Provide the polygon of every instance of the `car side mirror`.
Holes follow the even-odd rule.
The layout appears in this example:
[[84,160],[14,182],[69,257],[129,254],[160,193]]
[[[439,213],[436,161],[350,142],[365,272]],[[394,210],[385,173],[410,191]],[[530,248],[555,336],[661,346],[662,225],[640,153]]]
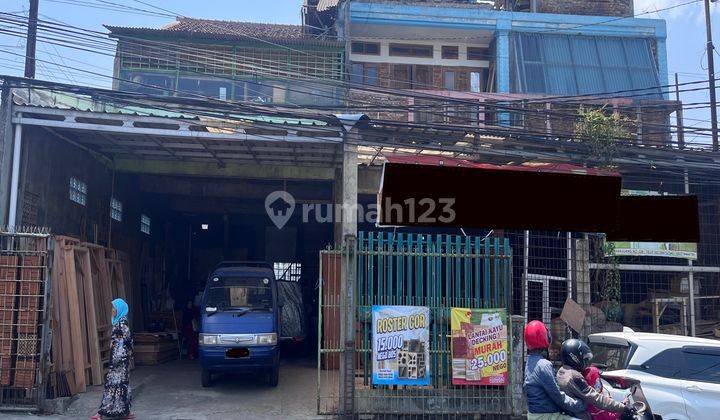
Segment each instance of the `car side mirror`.
[[217,312],[217,307],[205,307],[205,312],[208,313],[213,313]]

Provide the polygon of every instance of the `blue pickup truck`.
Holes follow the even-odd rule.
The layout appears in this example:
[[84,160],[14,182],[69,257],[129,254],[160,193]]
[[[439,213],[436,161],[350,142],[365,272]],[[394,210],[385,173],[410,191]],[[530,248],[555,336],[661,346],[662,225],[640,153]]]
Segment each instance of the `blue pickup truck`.
[[279,378],[279,349],[278,344],[280,309],[276,280],[272,266],[268,263],[250,262],[223,262],[215,268],[209,277],[203,296],[201,317],[199,359],[202,369],[201,381],[204,388],[212,385],[212,374],[238,372],[256,374],[260,372],[269,374],[269,386],[277,386]]

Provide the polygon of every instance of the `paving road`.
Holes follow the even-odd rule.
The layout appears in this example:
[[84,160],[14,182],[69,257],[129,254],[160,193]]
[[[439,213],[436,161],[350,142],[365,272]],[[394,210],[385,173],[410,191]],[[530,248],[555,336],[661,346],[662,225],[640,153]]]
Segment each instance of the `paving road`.
[[[183,420],[228,419],[316,419],[316,368],[315,361],[300,359],[282,361],[280,382],[277,388],[270,388],[263,375],[251,376],[219,376],[210,388],[202,388],[200,384],[200,370],[198,364],[192,361],[179,361],[157,366],[139,367],[131,373],[131,387],[137,384],[138,388],[133,404],[133,411],[138,419]],[[92,387],[72,403],[64,415],[45,416],[0,414],[3,419],[13,420],[42,419],[87,419],[97,408],[102,391],[101,387]]]

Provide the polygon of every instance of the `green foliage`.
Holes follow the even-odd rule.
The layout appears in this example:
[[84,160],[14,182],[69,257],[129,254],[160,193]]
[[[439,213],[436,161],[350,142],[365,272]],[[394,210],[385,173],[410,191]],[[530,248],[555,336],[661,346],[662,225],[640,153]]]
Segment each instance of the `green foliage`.
[[629,134],[627,127],[631,121],[614,112],[608,116],[604,108],[589,108],[581,107],[578,112],[579,119],[576,124],[575,129],[575,135],[579,141],[588,145],[590,150],[589,160],[596,162],[599,167],[612,167],[616,152],[618,142],[628,138]]

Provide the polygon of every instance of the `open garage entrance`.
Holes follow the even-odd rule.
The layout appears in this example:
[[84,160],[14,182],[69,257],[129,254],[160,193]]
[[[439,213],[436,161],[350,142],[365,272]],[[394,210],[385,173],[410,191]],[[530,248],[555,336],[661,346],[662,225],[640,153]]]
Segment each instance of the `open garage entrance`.
[[[21,139],[22,168],[18,190],[17,224],[49,227],[52,232],[123,252],[128,258],[131,322],[136,344],[136,366],[177,363],[177,368],[199,372],[191,360],[196,358],[201,295],[210,274],[222,261],[261,261],[270,264],[279,280],[281,368],[279,381],[283,382],[283,366],[298,366],[312,378],[317,357],[319,251],[334,244],[341,227],[330,215],[333,204],[342,202],[342,125],[319,121],[273,120],[233,122],[204,121],[194,118],[166,118],[109,112],[103,113],[67,109],[14,106],[13,121]],[[285,202],[269,200],[282,191]],[[314,388],[307,387],[307,398],[314,397]],[[200,387],[201,380],[197,374],[192,385]],[[303,211],[309,206],[320,213]]]

